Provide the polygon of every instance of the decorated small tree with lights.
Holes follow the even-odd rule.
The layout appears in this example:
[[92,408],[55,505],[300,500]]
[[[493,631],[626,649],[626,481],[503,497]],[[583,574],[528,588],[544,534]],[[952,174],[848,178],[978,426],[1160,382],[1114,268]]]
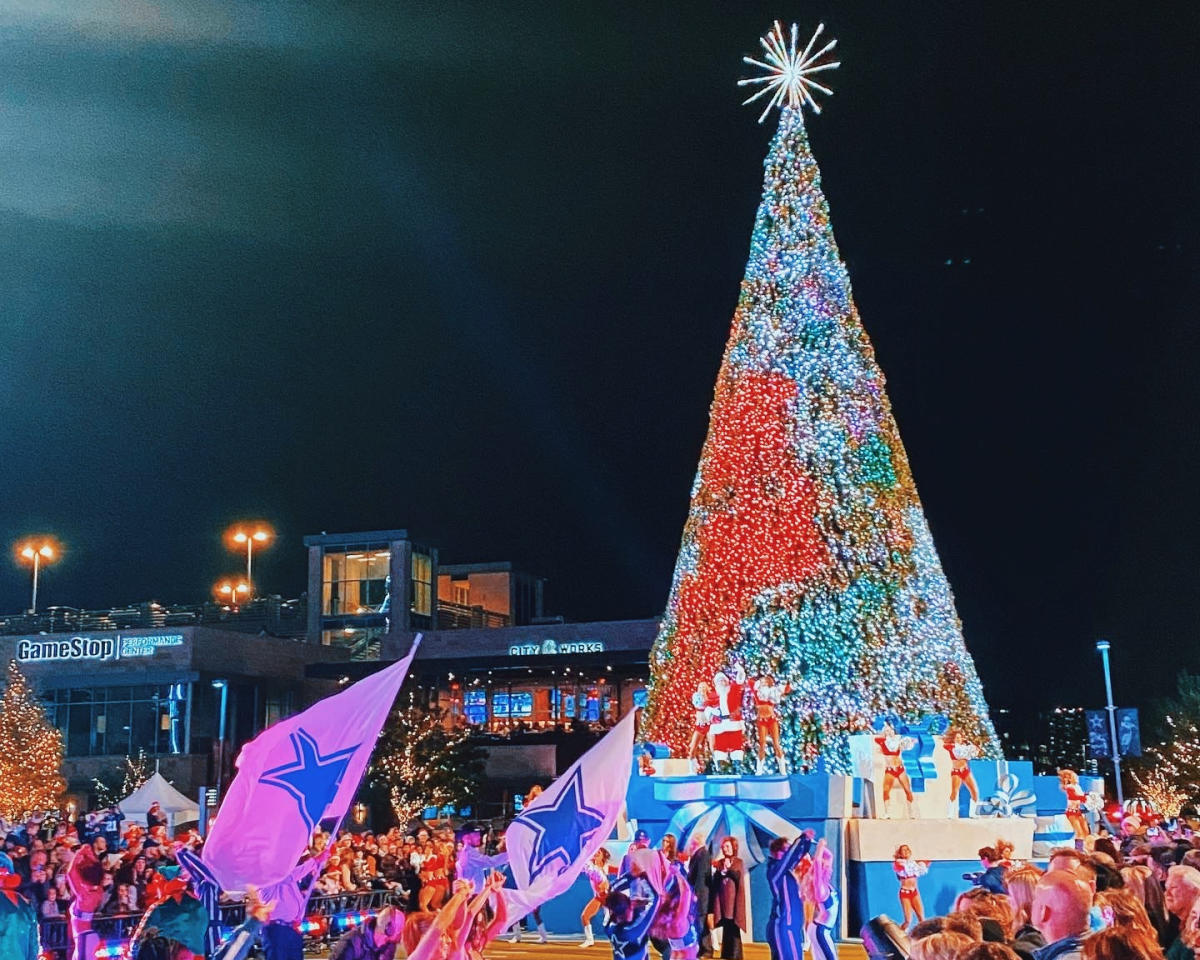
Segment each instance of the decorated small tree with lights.
[[145,783],[154,772],[144,749],[139,749],[136,759],[127,755],[123,761],[123,777],[120,787],[116,786],[115,779],[93,778],[92,782],[98,805],[103,808],[115,806],[121,799],[128,796]]
[[33,812],[57,809],[66,784],[61,775],[63,748],[61,732],[49,722],[45,710],[14,660],[7,667],[6,686],[0,697],[0,816],[10,820],[21,818]]
[[819,113],[813,92],[831,93],[813,75],[839,65],[822,61],[833,42],[814,52],[821,27],[800,53],[777,24],[762,42],[765,62],[744,58],[766,73],[740,83],[762,86],[750,99],[768,98],[760,122],[777,105],[782,114],[766,160],[763,192],[741,290],[720,372],[666,612],[651,657],[652,684],[642,733],[682,754],[693,728],[693,692],[719,672],[743,667],[750,678],[770,675],[789,688],[779,707],[785,753],[793,770],[823,762],[829,770],[846,771],[849,765],[848,734],[866,730],[877,716],[892,713],[906,720],[943,713],[986,756],[1000,751],[885,391],[884,379],[852,299],[849,277],[839,254],[802,114],[805,103]]
[[484,752],[472,738],[469,727],[453,725],[442,710],[411,705],[405,708],[393,710],[374,753],[368,781],[371,792],[386,799],[401,826],[419,816],[428,807],[440,808],[448,805],[469,806],[478,794],[484,767]]

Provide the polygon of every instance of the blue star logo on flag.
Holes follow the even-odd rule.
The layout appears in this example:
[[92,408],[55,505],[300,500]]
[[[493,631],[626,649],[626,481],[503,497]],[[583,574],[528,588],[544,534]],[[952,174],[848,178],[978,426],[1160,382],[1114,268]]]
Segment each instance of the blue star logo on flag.
[[583,794],[582,771],[578,768],[553,802],[525,812],[516,821],[528,827],[534,834],[528,865],[530,883],[555,861],[561,862],[560,870],[566,868],[581,855],[591,837],[603,824],[604,818],[601,813],[587,805]]
[[357,749],[357,745],[323,756],[314,737],[302,728],[289,736],[296,756],[294,760],[264,772],[259,779],[260,783],[282,788],[294,797],[309,830],[313,829],[335,797],[351,758]]

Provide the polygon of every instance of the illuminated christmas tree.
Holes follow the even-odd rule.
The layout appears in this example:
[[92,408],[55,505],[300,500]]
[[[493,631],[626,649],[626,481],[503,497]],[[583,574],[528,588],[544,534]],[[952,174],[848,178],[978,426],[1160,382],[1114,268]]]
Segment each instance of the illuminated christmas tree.
[[830,770],[848,769],[848,736],[887,712],[912,721],[922,715],[945,714],[985,755],[1000,753],[980,685],[928,527],[872,349],[854,304],[801,114],[806,103],[819,113],[812,91],[829,92],[812,75],[838,65],[821,60],[833,44],[812,52],[821,28],[798,54],[794,26],[789,44],[778,24],[762,42],[766,61],[745,60],[767,72],[742,84],[763,84],[753,98],[781,108],[780,122],[765,163],[764,187],[739,300],[718,380],[667,609],[651,657],[652,684],[643,733],[681,755],[688,743],[695,715],[691,698],[699,683],[740,664],[751,678],[770,674],[791,688],[780,706],[784,748],[793,770],[822,759]]
[[31,813],[57,809],[65,787],[61,772],[63,757],[62,734],[49,721],[44,710],[15,661],[10,661],[7,672],[6,686],[0,698],[0,816],[10,820],[18,819]]
[[386,799],[401,827],[419,816],[427,807],[440,808],[448,805],[469,806],[478,794],[483,775],[485,755],[466,725],[455,726],[443,710],[410,705],[406,708],[393,710],[376,747],[368,777],[368,795]]

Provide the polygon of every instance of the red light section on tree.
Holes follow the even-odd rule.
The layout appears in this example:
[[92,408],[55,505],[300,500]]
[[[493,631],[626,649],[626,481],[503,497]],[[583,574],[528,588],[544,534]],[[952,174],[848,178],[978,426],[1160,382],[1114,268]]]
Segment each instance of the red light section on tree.
[[692,726],[688,700],[700,680],[710,680],[726,663],[730,647],[738,640],[740,624],[755,596],[764,589],[802,581],[827,562],[827,551],[814,522],[816,506],[813,485],[796,460],[791,442],[797,384],[784,375],[771,373],[745,373],[735,378],[725,375],[718,383],[713,406],[710,434],[701,464],[700,489],[694,501],[703,511],[702,525],[694,532],[698,558],[695,569],[680,582],[669,688],[678,700],[678,708],[660,711],[655,735],[677,751],[686,745]]

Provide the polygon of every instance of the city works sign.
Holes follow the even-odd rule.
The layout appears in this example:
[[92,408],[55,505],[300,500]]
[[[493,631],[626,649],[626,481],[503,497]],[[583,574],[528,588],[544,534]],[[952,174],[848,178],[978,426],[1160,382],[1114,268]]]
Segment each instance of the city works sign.
[[509,645],[508,655],[544,655],[590,653],[604,652],[604,645],[602,641],[581,641],[557,642],[551,638],[547,638],[539,643],[535,642]]
[[18,641],[16,655],[19,662],[70,661],[102,661],[151,656],[158,648],[184,645],[183,634],[168,634],[123,636],[119,635],[99,637],[77,636],[60,639],[52,638]]

